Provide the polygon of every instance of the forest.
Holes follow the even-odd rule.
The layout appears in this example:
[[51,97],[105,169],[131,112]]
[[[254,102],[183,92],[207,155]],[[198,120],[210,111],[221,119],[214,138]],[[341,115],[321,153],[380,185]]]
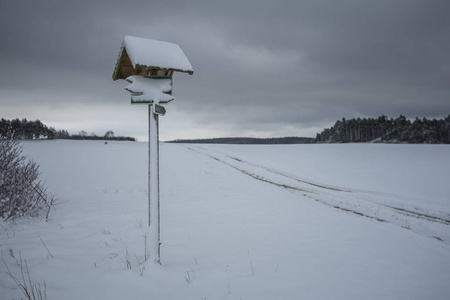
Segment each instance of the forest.
[[335,143],[358,142],[404,143],[409,143],[446,144],[450,143],[450,115],[443,119],[435,119],[429,120],[425,118],[421,119],[417,118],[412,121],[401,115],[397,119],[387,117],[383,115],[377,118],[360,118],[347,120],[344,118],[338,121],[330,128],[325,129],[316,135],[316,143]]
[[86,140],[103,140],[136,141],[136,138],[130,137],[114,136],[114,132],[110,130],[103,135],[99,136],[94,133],[89,134],[85,131],[81,131],[77,134],[71,134],[66,130],[57,130],[52,127],[48,127],[39,120],[34,121],[30,121],[25,118],[21,120],[19,119],[7,120],[3,118],[0,121],[0,136],[7,136],[11,131],[14,139],[26,140],[39,139],[63,139]]
[[[383,115],[377,118],[358,118],[338,120],[331,128],[326,128],[314,138],[297,137],[263,138],[235,137],[203,139],[184,139],[169,141],[169,143],[204,143],[227,144],[290,144],[368,142],[393,143],[407,143],[450,144],[450,115],[443,119],[434,119],[430,120],[425,118],[411,120],[402,115],[394,119]],[[113,131],[109,130],[103,135],[98,136],[94,133],[89,134],[83,130],[76,134],[71,134],[66,130],[57,130],[52,127],[48,127],[39,120],[33,121],[21,119],[6,120],[2,118],[0,122],[0,135],[4,135],[8,132],[13,132],[14,139],[64,139],[87,140],[104,140],[137,141],[132,137],[115,136]]]
[[209,144],[299,144],[314,143],[314,138],[296,137],[267,138],[261,138],[239,137],[230,137],[228,138],[222,138],[200,139],[183,139],[171,141],[168,143],[193,143],[200,144],[198,143]]

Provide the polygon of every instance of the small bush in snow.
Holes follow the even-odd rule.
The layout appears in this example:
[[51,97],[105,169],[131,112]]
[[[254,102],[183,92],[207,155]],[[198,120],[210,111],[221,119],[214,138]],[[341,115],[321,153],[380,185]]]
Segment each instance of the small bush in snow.
[[46,210],[46,217],[48,220],[48,214],[54,200],[52,196],[47,194],[45,186],[39,179],[39,166],[22,155],[22,148],[17,140],[13,139],[13,134],[10,130],[9,132],[0,133],[0,218],[10,219],[18,217],[31,216],[33,217],[38,216],[41,211]]

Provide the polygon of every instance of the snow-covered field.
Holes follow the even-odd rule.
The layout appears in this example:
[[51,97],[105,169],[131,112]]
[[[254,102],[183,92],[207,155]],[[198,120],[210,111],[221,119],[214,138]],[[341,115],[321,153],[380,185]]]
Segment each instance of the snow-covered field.
[[[144,261],[144,238],[147,227],[147,147],[146,143],[62,141],[23,142],[24,153],[40,164],[50,190],[60,201],[48,222],[34,219],[0,223],[0,243],[1,257],[18,278],[20,270],[15,260],[21,256],[27,262],[32,282],[46,284],[48,299],[375,299],[450,299],[450,146],[444,145],[335,144],[331,145],[205,145],[161,144],[160,151],[162,265]],[[0,261],[0,299],[19,299],[23,296],[17,286],[7,274],[5,265]]]

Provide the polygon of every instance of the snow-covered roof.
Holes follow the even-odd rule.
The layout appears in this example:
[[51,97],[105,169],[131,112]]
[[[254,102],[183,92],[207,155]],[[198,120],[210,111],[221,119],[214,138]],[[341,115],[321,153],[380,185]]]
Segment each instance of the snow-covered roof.
[[[113,80],[124,79],[132,75],[148,75],[172,77],[173,71],[184,72],[191,74],[194,72],[192,66],[179,45],[173,43],[131,36],[125,36],[122,45],[113,76]],[[153,71],[156,74],[148,74]]]

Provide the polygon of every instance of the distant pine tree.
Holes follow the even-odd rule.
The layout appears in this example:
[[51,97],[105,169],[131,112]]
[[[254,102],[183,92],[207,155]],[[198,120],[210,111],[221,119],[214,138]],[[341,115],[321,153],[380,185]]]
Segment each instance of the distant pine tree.
[[0,121],[0,133],[6,134],[7,131],[11,130],[15,139],[43,139],[48,138],[49,131],[48,127],[43,124],[40,120],[33,121],[29,121],[25,118],[21,120],[17,119],[13,119],[12,121],[6,120],[2,118]]
[[108,140],[131,141],[136,141],[136,138],[130,137],[114,136],[114,132],[110,130],[106,132],[105,136],[97,136],[93,133],[89,135],[83,130],[76,135],[72,135],[66,130],[57,130],[52,127],[49,128],[39,120],[33,121],[29,121],[25,118],[21,120],[17,118],[10,121],[2,118],[0,121],[0,134],[12,134],[14,139],[24,140],[25,139],[78,139],[101,140],[108,139]]
[[371,118],[345,120],[345,118],[336,122],[334,126],[325,129],[316,135],[316,143],[334,143],[357,142],[373,142],[400,143],[450,143],[450,115],[444,119],[436,120],[437,119],[430,120],[417,118],[412,122],[402,115],[395,119],[389,119],[383,115],[375,119]]
[[182,139],[170,141],[167,143],[192,143],[215,144],[306,144],[314,142],[314,138],[298,137],[292,137],[270,138],[259,138],[237,137],[231,137],[227,138],[222,138],[200,139]]

